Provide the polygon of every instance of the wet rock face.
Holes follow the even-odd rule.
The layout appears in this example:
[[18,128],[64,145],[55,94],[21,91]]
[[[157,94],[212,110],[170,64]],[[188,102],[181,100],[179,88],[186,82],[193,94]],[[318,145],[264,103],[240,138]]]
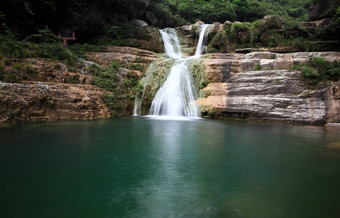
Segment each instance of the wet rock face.
[[99,89],[90,85],[60,84],[41,82],[13,83],[8,83],[0,82],[0,123],[7,122],[29,122],[46,121],[68,119],[89,119],[110,117],[110,115],[107,108],[101,99],[103,92]]
[[201,110],[204,114],[214,109],[217,116],[224,117],[291,122],[322,124],[328,122],[339,122],[340,118],[340,89],[339,84],[315,90],[307,90],[302,79],[301,71],[289,71],[289,68],[295,64],[309,63],[311,57],[323,57],[327,62],[340,61],[340,53],[334,52],[302,52],[287,54],[280,54],[268,52],[255,52],[244,55],[240,54],[214,54],[208,55],[202,60],[206,67],[205,78],[209,85],[200,91],[200,97],[196,103],[201,106]]

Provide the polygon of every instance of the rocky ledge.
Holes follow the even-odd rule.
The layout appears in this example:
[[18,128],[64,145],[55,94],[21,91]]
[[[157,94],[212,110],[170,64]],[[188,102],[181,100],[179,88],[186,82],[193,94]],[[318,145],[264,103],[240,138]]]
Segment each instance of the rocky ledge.
[[1,107],[0,114],[0,123],[12,121],[27,122],[46,121],[68,119],[89,119],[110,117],[110,114],[106,106],[101,99],[103,92],[99,89],[93,86],[89,85],[71,84],[40,82],[14,83],[8,83],[0,82],[0,103]]
[[244,55],[240,54],[217,54],[207,55],[203,61],[205,68],[205,78],[209,85],[201,90],[200,97],[196,102],[201,106],[203,114],[207,114],[212,110],[219,117],[279,121],[317,124],[332,123],[336,123],[340,122],[340,84],[330,82],[324,86],[313,90],[307,89],[300,71],[293,71],[287,70],[295,64],[308,63],[311,57],[323,57],[327,62],[340,61],[340,53],[334,52],[306,52],[286,54],[279,54],[267,52],[257,52]]

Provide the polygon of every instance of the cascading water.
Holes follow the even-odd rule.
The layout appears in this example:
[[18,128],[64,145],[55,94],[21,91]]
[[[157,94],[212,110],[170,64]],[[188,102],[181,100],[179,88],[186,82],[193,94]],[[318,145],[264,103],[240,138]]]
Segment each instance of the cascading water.
[[175,29],[171,28],[165,28],[167,29],[160,30],[164,44],[165,50],[167,55],[171,58],[180,59],[182,58],[181,47]]
[[206,44],[208,34],[206,33],[209,32],[211,25],[207,24],[203,24],[205,25],[202,25],[198,43],[195,54],[195,57],[199,57],[204,51],[205,53],[206,48],[205,44]]
[[191,81],[191,77],[187,65],[187,59],[181,59],[176,62],[174,66],[173,66],[167,79],[163,85],[159,90],[156,95],[153,101],[151,106],[150,115],[158,115],[177,117],[183,116],[188,117],[199,117],[199,111],[195,103],[195,99],[193,89],[193,85]]
[[[188,69],[188,63],[189,59],[196,58],[200,56],[204,51],[204,45],[206,36],[210,25],[202,25],[201,28],[199,40],[195,54],[193,57],[185,58],[182,57],[181,48],[178,37],[175,30],[171,28],[160,30],[164,44],[166,55],[175,60],[175,62],[170,71],[169,75],[161,88],[159,89],[154,98],[150,110],[150,115],[153,116],[182,117],[189,117],[198,118],[200,113],[198,108],[195,103],[195,98],[197,95],[194,90],[195,90],[192,82],[191,75]],[[142,104],[137,102],[136,100],[134,113],[137,115],[138,107]]]

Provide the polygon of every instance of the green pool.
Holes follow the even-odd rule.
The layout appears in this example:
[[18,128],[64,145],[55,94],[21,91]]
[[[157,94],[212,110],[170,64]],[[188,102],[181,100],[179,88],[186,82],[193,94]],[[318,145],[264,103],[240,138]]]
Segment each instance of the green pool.
[[159,120],[137,117],[130,117],[109,120],[47,123],[24,125],[0,129],[0,217],[262,217],[309,217],[340,217],[340,131],[316,127],[278,124],[204,120]]

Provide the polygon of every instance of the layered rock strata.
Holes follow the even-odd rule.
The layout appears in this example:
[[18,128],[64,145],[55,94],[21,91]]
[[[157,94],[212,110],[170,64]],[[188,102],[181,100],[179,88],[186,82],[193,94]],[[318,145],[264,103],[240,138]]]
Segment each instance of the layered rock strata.
[[0,114],[0,123],[12,121],[27,122],[46,121],[72,119],[89,119],[110,117],[110,114],[106,106],[101,99],[103,92],[94,86],[88,85],[41,82],[9,83],[0,82],[0,103],[1,107]]
[[256,52],[244,55],[240,54],[218,54],[208,55],[204,60],[206,81],[210,83],[207,87],[201,90],[201,95],[197,102],[201,107],[204,114],[214,109],[219,117],[243,118],[259,120],[284,121],[293,122],[319,124],[330,122],[339,122],[340,109],[339,84],[335,83],[329,85],[315,90],[308,90],[303,81],[301,72],[287,70],[295,64],[309,63],[311,57],[323,57],[327,62],[340,61],[340,53],[334,52],[312,52],[308,53],[304,52],[287,54],[281,54],[266,52]]

